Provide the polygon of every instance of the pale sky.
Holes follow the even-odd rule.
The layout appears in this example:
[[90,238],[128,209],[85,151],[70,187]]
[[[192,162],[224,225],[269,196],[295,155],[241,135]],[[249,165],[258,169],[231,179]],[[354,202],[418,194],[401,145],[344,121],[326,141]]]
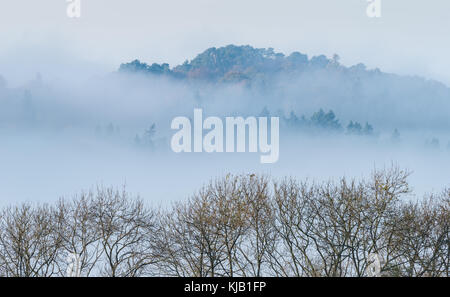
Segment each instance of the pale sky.
[[228,0],[224,1],[214,0],[81,0],[81,19],[69,19],[66,14],[67,2],[63,0],[0,0],[0,73],[11,82],[29,79],[38,71],[47,77],[57,76],[61,69],[91,73],[116,70],[120,64],[137,58],[149,63],[156,62],[168,62],[173,66],[193,57],[209,47],[231,44],[247,44],[257,47],[271,47],[286,54],[297,50],[311,56],[321,54],[331,56],[335,53],[340,54],[343,64],[350,65],[362,62],[371,68],[380,67],[383,71],[422,76],[439,80],[450,86],[450,37],[450,2],[446,0],[382,0],[382,18],[373,19],[366,16],[367,0]]

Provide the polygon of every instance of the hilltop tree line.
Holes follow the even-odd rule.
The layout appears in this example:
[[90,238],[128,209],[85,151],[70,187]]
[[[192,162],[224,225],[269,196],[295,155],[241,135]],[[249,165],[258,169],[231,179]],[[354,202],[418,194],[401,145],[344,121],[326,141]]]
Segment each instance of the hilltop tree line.
[[229,175],[211,181],[188,199],[178,202],[167,208],[153,208],[146,206],[142,199],[132,196],[123,189],[102,188],[48,205],[23,204],[4,208],[0,213],[0,276],[32,277],[39,276],[63,276],[72,270],[74,263],[80,276],[200,276],[367,276],[375,266],[380,276],[450,276],[450,190],[415,201],[408,200],[410,190],[407,180],[409,173],[396,168],[374,172],[370,178],[363,180],[350,180],[343,178],[336,182],[315,183],[288,178],[280,180],[258,175]]
[[198,79],[213,82],[267,82],[273,75],[283,73],[300,73],[306,71],[322,69],[334,69],[340,71],[347,71],[355,73],[365,72],[376,74],[381,72],[377,69],[372,71],[367,71],[365,65],[360,64],[347,68],[338,63],[340,59],[338,55],[334,55],[331,59],[323,55],[315,56],[309,59],[307,55],[298,52],[294,52],[287,56],[282,53],[275,52],[273,48],[254,48],[248,45],[244,46],[229,45],[221,48],[212,47],[206,50],[190,61],[186,60],[183,64],[170,68],[169,64],[165,63],[160,64],[156,63],[149,65],[143,62],[136,60],[126,63],[120,65],[119,72],[138,73],[148,74],[160,76],[161,75],[179,79]]

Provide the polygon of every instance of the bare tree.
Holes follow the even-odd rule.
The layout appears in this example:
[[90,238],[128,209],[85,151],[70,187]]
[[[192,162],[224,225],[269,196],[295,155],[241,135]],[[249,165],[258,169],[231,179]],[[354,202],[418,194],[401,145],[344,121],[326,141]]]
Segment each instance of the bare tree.
[[245,217],[245,233],[237,248],[238,252],[236,262],[240,269],[242,276],[248,276],[259,277],[264,275],[269,272],[269,256],[273,251],[275,247],[275,239],[276,237],[274,225],[274,212],[272,206],[272,200],[269,179],[265,176],[257,176],[253,174],[242,177],[240,183],[242,200]]
[[[55,210],[55,219],[60,228],[58,228],[62,242],[64,251],[62,256],[67,265],[69,264],[67,260],[71,255],[76,255],[77,264],[79,268],[80,276],[89,276],[98,273],[95,268],[103,252],[101,247],[100,234],[98,228],[95,223],[94,202],[94,194],[91,192],[87,193],[83,193],[79,196],[71,200],[60,199]],[[65,273],[67,269],[63,271]]]
[[68,199],[60,199],[55,207],[25,204],[4,208],[0,213],[0,276],[64,276],[70,264],[68,256],[75,255],[81,276],[186,276],[203,277],[226,276],[366,276],[370,275],[391,276],[449,276],[450,260],[450,188],[438,195],[431,195],[417,201],[405,200],[410,191],[407,180],[410,172],[393,168],[374,171],[369,179],[353,180],[342,178],[336,182],[315,183],[288,178],[278,181],[254,174],[230,175],[209,182],[186,201],[181,201],[166,209],[147,208],[141,199],[130,196],[124,189],[102,188]]
[[60,274],[60,266],[57,260],[61,247],[61,239],[54,223],[54,217],[51,208],[45,205],[33,208],[30,204],[23,204],[19,206],[6,208],[1,214],[0,227],[0,273],[2,276],[25,277],[46,277]]
[[450,248],[449,244],[450,208],[448,193],[438,197],[432,196],[423,200],[402,205],[397,216],[396,223],[397,227],[392,235],[395,241],[395,250],[396,262],[392,269],[394,273],[400,276],[448,276],[449,272],[449,254]]
[[157,261],[157,257],[154,255],[152,246],[156,228],[153,211],[146,208],[140,199],[134,199],[130,198],[125,190],[120,191],[110,188],[98,190],[91,206],[94,215],[93,222],[97,228],[100,244],[103,252],[100,271],[102,275],[117,277],[139,276],[146,273],[146,269]]
[[309,185],[305,182],[300,184],[291,179],[275,185],[275,203],[276,221],[275,225],[278,236],[278,241],[272,259],[272,268],[276,275],[289,276],[339,276],[364,275],[368,262],[367,258],[370,253],[386,253],[386,232],[391,218],[401,195],[408,193],[407,178],[409,173],[394,168],[387,171],[375,172],[370,182],[360,181],[347,181],[344,177],[338,185],[330,182],[321,185],[313,184]]
[[217,276],[217,271],[223,259],[224,246],[222,244],[218,228],[218,216],[216,216],[216,209],[211,200],[211,196],[210,187],[205,187],[192,197],[185,203],[176,203],[170,215],[165,217],[163,221],[165,228],[165,232],[164,237],[167,250],[163,252],[169,260],[169,272],[174,273],[179,276]]

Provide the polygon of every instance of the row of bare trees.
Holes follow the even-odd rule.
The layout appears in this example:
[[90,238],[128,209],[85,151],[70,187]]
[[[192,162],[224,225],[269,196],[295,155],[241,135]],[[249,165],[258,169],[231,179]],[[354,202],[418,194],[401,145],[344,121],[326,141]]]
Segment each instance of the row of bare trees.
[[[38,205],[24,204],[4,208],[0,214],[0,276],[65,276],[76,270],[76,275],[87,276],[360,276],[369,276],[369,269],[378,269],[378,274],[388,276],[450,276],[450,188],[440,194],[413,200],[407,182],[408,172],[394,168],[375,172],[369,179],[356,181],[343,178],[337,182],[317,183],[292,179],[274,180],[266,176],[250,175],[231,175],[212,181],[187,200],[176,203],[168,209],[147,208],[142,199],[131,197],[126,191],[100,188],[93,192],[82,194],[70,200],[62,199],[55,205]],[[372,260],[375,254],[379,262]]]

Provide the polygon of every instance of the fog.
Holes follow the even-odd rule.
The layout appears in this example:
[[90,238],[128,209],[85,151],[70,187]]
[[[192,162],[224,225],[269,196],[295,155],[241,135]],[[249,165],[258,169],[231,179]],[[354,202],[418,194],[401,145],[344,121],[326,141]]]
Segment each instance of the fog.
[[[367,0],[336,1],[332,0],[280,0],[275,4],[271,0],[223,1],[192,0],[188,1],[173,0],[162,1],[131,0],[127,1],[111,0],[82,1],[81,19],[71,19],[66,16],[67,1],[41,0],[3,0],[0,11],[0,59],[2,68],[21,69],[32,69],[31,63],[15,63],[14,59],[26,61],[29,56],[41,57],[45,50],[50,53],[49,60],[53,57],[60,62],[73,65],[87,61],[100,64],[112,71],[120,63],[136,58],[146,61],[167,62],[173,65],[182,63],[186,59],[209,47],[230,44],[250,44],[257,47],[272,47],[283,52],[299,50],[311,55],[339,53],[347,66],[363,62],[372,67],[379,67],[387,71],[402,74],[416,74],[450,83],[448,51],[450,44],[446,37],[450,23],[450,2],[443,0],[435,0],[431,3],[419,0],[382,1],[382,18],[372,20],[366,16]],[[61,51],[67,51],[75,56],[68,60],[56,59]],[[24,76],[15,76],[18,81],[30,76],[24,72]],[[23,54],[15,56],[16,51]]]
[[[426,193],[437,192],[450,185],[450,121],[448,115],[450,108],[450,91],[444,84],[413,77],[399,77],[387,74],[373,78],[363,76],[356,88],[350,82],[329,72],[304,73],[298,76],[278,76],[267,86],[177,80],[169,77],[110,72],[94,65],[95,75],[86,68],[72,69],[70,77],[63,75],[57,79],[45,74],[53,69],[50,63],[26,83],[16,85],[8,83],[8,73],[1,73],[3,78],[0,82],[0,182],[0,204],[22,201],[50,202],[100,185],[121,187],[125,185],[129,191],[141,195],[145,200],[159,205],[186,198],[210,179],[230,173],[263,173],[279,178],[290,176],[318,181],[333,179],[343,176],[359,178],[367,175],[376,168],[389,167],[393,164],[412,171],[411,185],[418,198]],[[177,116],[193,117],[193,108],[202,108],[206,116],[259,116],[264,108],[273,116],[281,116],[280,139],[280,158],[275,164],[259,164],[259,153],[173,153],[170,147],[170,140],[175,131],[170,129],[171,120]],[[292,128],[287,122],[290,112],[309,118],[321,108],[326,112],[333,110],[344,131],[336,132]],[[373,135],[349,135],[344,129],[350,121],[369,122],[374,128]],[[392,135],[396,128],[400,135]]]

